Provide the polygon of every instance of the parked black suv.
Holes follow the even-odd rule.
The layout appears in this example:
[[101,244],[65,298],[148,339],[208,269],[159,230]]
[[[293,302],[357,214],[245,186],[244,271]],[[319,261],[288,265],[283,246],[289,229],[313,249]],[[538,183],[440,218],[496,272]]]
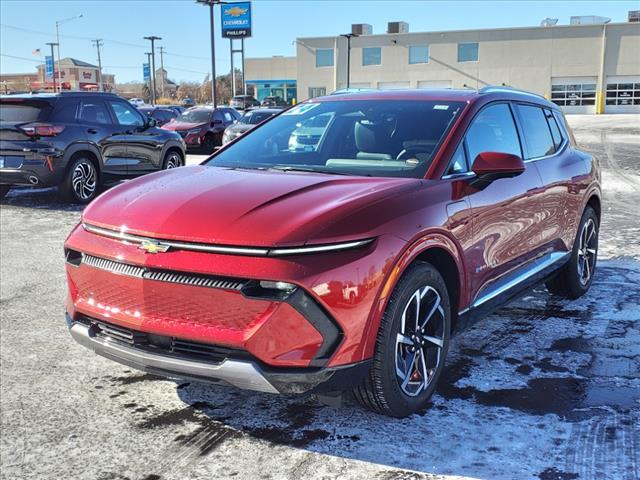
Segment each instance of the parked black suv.
[[63,197],[70,201],[85,203],[96,197],[100,185],[107,185],[128,178],[155,171],[185,165],[185,144],[178,134],[156,127],[156,121],[143,115],[131,104],[115,94],[101,93],[66,92],[57,94],[12,95],[0,96],[0,198],[4,197],[12,185],[29,185],[39,187],[57,186]]

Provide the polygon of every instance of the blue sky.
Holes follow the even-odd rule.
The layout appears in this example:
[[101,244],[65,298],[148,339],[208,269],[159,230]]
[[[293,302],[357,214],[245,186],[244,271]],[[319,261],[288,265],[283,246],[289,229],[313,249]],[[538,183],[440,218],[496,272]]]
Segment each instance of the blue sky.
[[[34,72],[37,59],[31,52],[39,47],[45,53],[47,42],[55,41],[55,21],[83,13],[83,17],[60,26],[61,57],[70,56],[96,64],[96,52],[90,38],[104,38],[102,61],[105,72],[115,73],[117,82],[141,80],[145,53],[150,47],[142,37],[152,35],[164,37],[160,43],[166,48],[165,65],[171,79],[201,81],[210,70],[208,9],[197,4],[192,0],[96,0],[72,1],[0,0],[0,73]],[[333,35],[348,32],[352,23],[371,23],[376,34],[386,31],[386,21],[409,21],[411,31],[428,31],[537,25],[545,17],[559,18],[559,23],[568,24],[571,15],[602,15],[618,22],[627,21],[627,11],[640,8],[639,1],[458,1],[284,0],[253,0],[253,37],[245,42],[246,56],[253,57],[296,54],[292,42],[296,37]],[[219,7],[216,7],[217,54],[216,73],[229,72],[229,41],[220,37]]]

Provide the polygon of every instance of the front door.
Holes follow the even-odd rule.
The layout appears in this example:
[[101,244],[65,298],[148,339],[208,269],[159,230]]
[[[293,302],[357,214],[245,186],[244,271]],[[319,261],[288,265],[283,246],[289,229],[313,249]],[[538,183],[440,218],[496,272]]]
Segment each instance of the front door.
[[[494,298],[509,286],[509,279],[517,275],[541,253],[542,229],[538,220],[542,190],[542,183],[535,165],[525,162],[525,171],[517,177],[498,179],[481,190],[470,188],[469,193],[473,230],[473,247],[467,252],[471,273],[472,305],[478,306]],[[523,152],[511,105],[507,103],[493,103],[481,110],[469,127],[462,145],[469,164],[482,152],[501,152],[513,154],[522,158]]]
[[130,161],[128,163],[128,175],[135,175],[157,170],[161,168],[161,157],[163,142],[159,140],[160,136],[157,128],[153,127],[147,128],[146,119],[137,109],[127,102],[119,100],[107,100],[116,121],[127,133],[127,150]]

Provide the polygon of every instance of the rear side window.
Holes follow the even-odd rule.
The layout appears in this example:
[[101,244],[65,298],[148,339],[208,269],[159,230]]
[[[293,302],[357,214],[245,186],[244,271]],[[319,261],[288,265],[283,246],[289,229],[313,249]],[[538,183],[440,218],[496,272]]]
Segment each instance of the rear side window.
[[538,107],[526,105],[517,105],[517,107],[522,124],[524,141],[527,147],[527,154],[526,159],[538,158],[553,154],[555,151],[555,147],[547,121],[543,109]]
[[229,111],[225,110],[224,112],[224,116],[225,122],[229,123],[233,122],[234,118]]
[[51,111],[51,106],[48,102],[38,101],[10,101],[4,100],[0,102],[0,121],[12,123],[35,122],[47,119]]
[[576,140],[574,136],[573,132],[567,121],[565,116],[560,111],[554,110],[554,116],[557,122],[557,123],[568,137],[572,146],[576,147]]
[[78,100],[70,99],[65,99],[67,100],[59,101],[57,104],[54,111],[53,116],[56,122],[69,123],[75,123],[79,102]]
[[465,142],[466,140],[470,163],[472,163],[479,154],[483,152],[499,152],[522,156],[521,148],[513,117],[509,105],[505,104],[497,104],[484,108],[473,121],[467,132]]
[[553,115],[550,110],[544,110],[545,114],[552,136],[555,146],[556,152],[563,143],[563,137],[559,128]]
[[79,120],[84,123],[101,124],[110,124],[111,122],[109,114],[105,105],[102,101],[82,101],[79,114]]

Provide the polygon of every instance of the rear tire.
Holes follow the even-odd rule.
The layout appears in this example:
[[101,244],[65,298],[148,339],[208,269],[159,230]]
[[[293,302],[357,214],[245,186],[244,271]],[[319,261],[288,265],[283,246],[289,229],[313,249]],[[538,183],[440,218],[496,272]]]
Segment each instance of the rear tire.
[[99,180],[98,171],[94,163],[87,157],[77,157],[68,169],[62,182],[58,187],[59,192],[64,199],[69,202],[85,204],[94,199],[98,195]]
[[10,191],[11,187],[10,185],[0,185],[0,199],[3,199],[7,194]]
[[215,137],[212,135],[206,135],[202,144],[202,148],[204,152],[205,153],[210,154],[208,153],[213,153],[215,149],[215,147],[221,144],[221,142],[217,142]]
[[392,293],[378,332],[373,360],[368,376],[354,391],[355,398],[365,407],[379,413],[396,417],[404,417],[426,408],[443,369],[449,344],[451,320],[449,297],[445,282],[440,274],[431,264],[420,262],[409,267]]
[[570,299],[577,299],[586,293],[590,288],[595,270],[597,259],[599,227],[599,221],[594,209],[589,206],[585,209],[579,225],[578,231],[571,254],[570,260],[550,279],[545,283],[549,292]]

